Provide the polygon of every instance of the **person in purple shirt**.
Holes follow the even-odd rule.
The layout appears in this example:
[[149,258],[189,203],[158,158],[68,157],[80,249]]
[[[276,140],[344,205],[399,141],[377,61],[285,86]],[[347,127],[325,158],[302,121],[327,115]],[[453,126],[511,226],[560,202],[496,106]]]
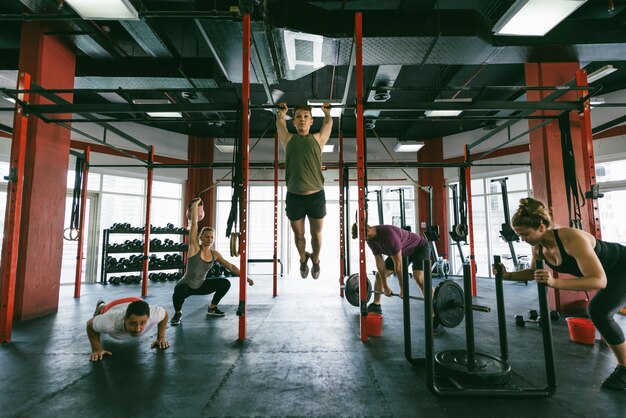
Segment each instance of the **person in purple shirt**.
[[[403,298],[402,279],[402,257],[408,257],[409,264],[412,264],[413,276],[423,295],[424,285],[423,260],[430,260],[430,248],[427,240],[424,236],[390,225],[382,225],[372,226],[366,225],[366,243],[370,248],[375,258],[377,270],[374,288],[375,291],[382,292],[387,296],[392,296],[393,292],[387,282],[387,277],[394,273],[398,279],[400,291],[399,295]],[[374,293],[374,300],[368,307],[368,312],[377,313],[382,313],[381,305],[381,293]],[[443,331],[443,326],[435,319],[434,327],[436,335]],[[352,238],[356,239],[358,235],[358,227],[356,223],[352,227]],[[383,259],[384,254],[387,258]]]

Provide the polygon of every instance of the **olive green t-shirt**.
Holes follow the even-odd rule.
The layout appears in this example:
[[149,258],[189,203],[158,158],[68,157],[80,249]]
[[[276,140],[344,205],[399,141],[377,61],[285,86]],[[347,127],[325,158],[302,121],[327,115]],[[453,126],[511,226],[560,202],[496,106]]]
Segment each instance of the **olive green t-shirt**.
[[286,148],[286,173],[285,178],[287,185],[288,191],[294,193],[300,193],[323,190],[324,179],[321,168],[321,150],[319,144],[312,134],[305,136],[301,136],[294,134],[288,142]]

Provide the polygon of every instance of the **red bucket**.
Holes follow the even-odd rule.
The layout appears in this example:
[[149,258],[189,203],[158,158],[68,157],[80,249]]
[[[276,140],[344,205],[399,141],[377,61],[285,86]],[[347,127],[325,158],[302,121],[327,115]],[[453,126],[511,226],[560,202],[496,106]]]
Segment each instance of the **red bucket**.
[[583,344],[594,345],[595,341],[595,335],[596,331],[595,327],[590,319],[585,318],[573,317],[566,318],[571,341]]
[[379,337],[382,335],[382,331],[383,315],[378,313],[368,313],[367,320],[367,332],[368,336],[373,337]]

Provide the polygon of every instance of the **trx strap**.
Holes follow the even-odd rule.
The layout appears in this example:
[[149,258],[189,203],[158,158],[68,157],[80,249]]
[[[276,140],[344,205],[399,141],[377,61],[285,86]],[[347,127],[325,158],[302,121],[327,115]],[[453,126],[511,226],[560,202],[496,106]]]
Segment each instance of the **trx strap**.
[[80,157],[76,158],[75,173],[75,180],[73,193],[72,210],[71,214],[70,227],[77,229],[79,228],[80,207],[82,190],[82,184],[84,164],[84,159]]
[[[230,237],[233,228],[233,224],[237,225],[240,213],[239,209],[241,202],[243,185],[242,184],[243,179],[242,166],[242,162],[241,137],[239,136],[235,138],[235,151],[233,154],[233,159],[232,163],[234,167],[234,170],[231,182],[231,186],[233,190],[233,194],[231,200],[231,208],[227,222],[226,237]],[[241,120],[241,112],[237,111],[237,126],[240,126]]]
[[465,241],[467,237],[468,232],[467,219],[467,212],[468,208],[467,199],[467,194],[466,175],[464,167],[460,167],[459,170],[459,223],[460,224],[456,225],[455,232]]
[[81,205],[82,193],[82,186],[84,165],[85,159],[81,156],[76,156],[74,189],[73,191],[71,215],[69,227],[64,230],[64,240],[77,241],[78,237]]
[[[576,176],[576,169],[570,128],[569,113],[563,112],[559,117],[559,126],[561,134],[561,141],[564,176],[568,210],[568,214],[570,227],[579,229],[583,229],[582,223],[581,208],[585,204],[584,199],[584,194]],[[581,206],[580,200],[584,201]]]

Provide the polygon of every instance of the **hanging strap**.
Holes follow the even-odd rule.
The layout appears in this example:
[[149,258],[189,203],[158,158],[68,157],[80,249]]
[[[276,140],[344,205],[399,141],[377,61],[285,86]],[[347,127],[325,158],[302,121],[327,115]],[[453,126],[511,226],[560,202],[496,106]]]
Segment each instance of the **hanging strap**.
[[75,229],[79,229],[80,208],[82,189],[82,184],[84,164],[84,159],[79,157],[76,158],[75,173],[75,180],[73,194],[72,207],[70,223],[70,227]]
[[[559,126],[561,134],[561,141],[564,176],[568,209],[569,225],[574,228],[583,230],[581,208],[585,204],[584,200],[584,196],[576,175],[576,169],[570,127],[569,113],[563,112],[559,117]],[[583,201],[582,205],[579,201]]]

